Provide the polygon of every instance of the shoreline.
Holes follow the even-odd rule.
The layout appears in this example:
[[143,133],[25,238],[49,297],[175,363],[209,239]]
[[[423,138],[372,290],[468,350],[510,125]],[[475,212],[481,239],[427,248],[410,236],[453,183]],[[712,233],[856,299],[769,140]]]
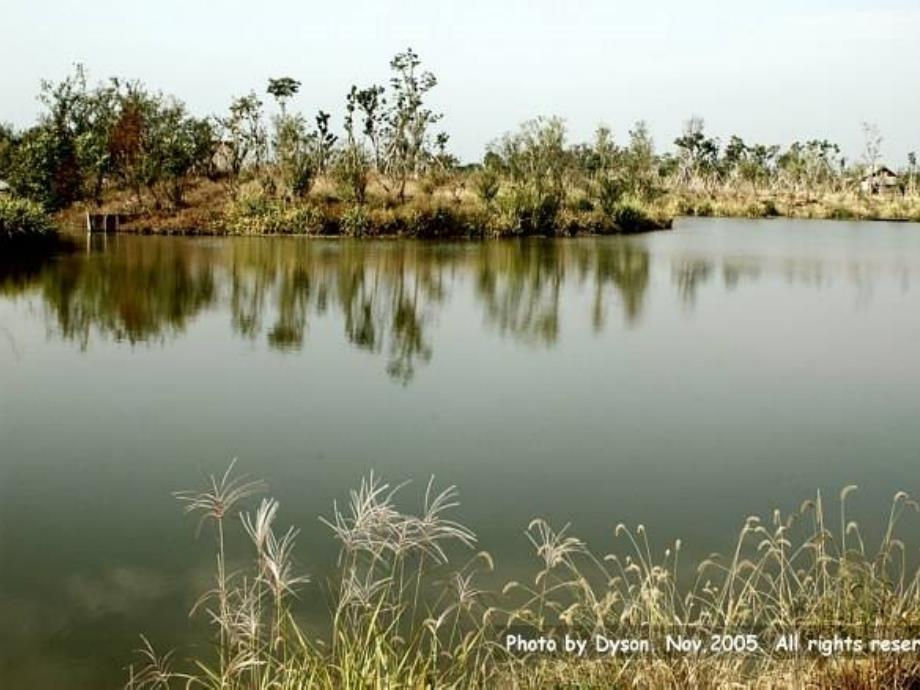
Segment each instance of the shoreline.
[[546,208],[511,209],[498,203],[483,203],[472,195],[426,194],[416,189],[401,203],[383,194],[371,194],[362,205],[336,195],[330,190],[320,190],[299,201],[258,194],[232,193],[216,181],[200,180],[191,186],[185,203],[179,208],[153,208],[128,197],[123,191],[115,193],[98,206],[80,201],[54,214],[53,219],[65,234],[82,234],[88,231],[88,217],[93,214],[103,228],[105,216],[111,222],[107,232],[141,235],[216,236],[293,235],[323,237],[453,239],[484,239],[514,237],[561,237],[635,234],[672,229],[677,218],[832,220],[845,221],[920,222],[920,198],[913,196],[869,196],[851,193],[824,193],[804,202],[798,195],[666,192],[649,202],[629,198],[605,209],[572,193],[566,203]]

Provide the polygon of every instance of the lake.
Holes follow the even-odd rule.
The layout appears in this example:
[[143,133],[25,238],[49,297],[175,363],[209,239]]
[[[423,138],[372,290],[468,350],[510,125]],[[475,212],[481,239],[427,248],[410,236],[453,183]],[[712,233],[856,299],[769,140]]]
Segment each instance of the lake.
[[[193,600],[208,586],[213,550],[170,493],[197,485],[237,456],[239,470],[265,479],[281,503],[280,521],[300,527],[297,562],[320,583],[336,557],[329,530],[317,519],[372,469],[393,483],[413,480],[403,491],[407,504],[417,504],[429,477],[458,486],[462,504],[456,514],[496,558],[500,581],[534,571],[523,529],[537,515],[565,525],[602,553],[613,547],[616,522],[644,523],[657,546],[681,537],[689,558],[728,549],[746,515],[794,509],[819,489],[832,500],[846,484],[858,484],[851,511],[874,540],[896,490],[920,491],[920,226],[915,224],[681,219],[672,231],[639,236],[444,243],[256,238],[91,237],[74,254],[2,266],[0,284],[0,677],[8,688],[119,688],[141,632],[162,649],[201,642],[202,624],[186,617]],[[304,615],[319,617],[328,604],[316,585],[302,592]]]

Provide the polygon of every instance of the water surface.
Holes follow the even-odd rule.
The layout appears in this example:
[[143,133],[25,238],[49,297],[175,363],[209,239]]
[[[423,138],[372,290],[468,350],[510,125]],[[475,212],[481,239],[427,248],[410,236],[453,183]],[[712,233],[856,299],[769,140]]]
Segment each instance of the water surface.
[[[305,570],[322,574],[334,560],[334,546],[317,518],[372,468],[394,482],[413,479],[405,498],[417,496],[430,474],[461,489],[461,517],[496,557],[502,576],[517,576],[531,562],[522,530],[534,515],[565,523],[600,551],[611,547],[616,522],[644,523],[661,545],[678,536],[693,555],[726,548],[746,515],[796,507],[818,489],[832,495],[849,482],[859,484],[854,514],[870,523],[882,514],[895,490],[920,491],[920,226],[908,224],[683,219],[674,231],[624,238],[437,243],[381,241],[95,237],[76,253],[44,262],[5,263],[0,274],[0,621],[0,677],[5,688],[116,688],[140,632],[162,647],[195,642],[200,631],[185,613],[208,581],[210,551],[169,495],[238,458],[240,468],[266,478],[282,504],[281,520],[302,526],[297,558]],[[322,597],[307,590],[305,607],[321,612]]]

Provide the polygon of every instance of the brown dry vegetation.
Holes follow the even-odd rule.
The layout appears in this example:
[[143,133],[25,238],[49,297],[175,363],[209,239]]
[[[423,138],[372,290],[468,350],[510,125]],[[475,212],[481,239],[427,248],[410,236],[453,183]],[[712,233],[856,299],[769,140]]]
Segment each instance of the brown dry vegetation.
[[[396,203],[377,180],[370,180],[366,203],[359,206],[348,200],[329,177],[319,178],[308,200],[275,204],[280,224],[267,230],[256,221],[267,214],[263,211],[241,216],[239,199],[262,199],[257,182],[245,183],[234,197],[223,182],[199,178],[189,185],[184,204],[178,208],[148,204],[139,205],[133,193],[114,189],[106,192],[101,206],[79,202],[58,213],[55,218],[66,232],[84,232],[86,212],[125,214],[131,219],[120,228],[127,232],[175,234],[228,234],[419,235],[420,219],[435,217],[445,226],[442,234],[458,236],[497,236],[515,234],[514,218],[496,206],[484,204],[471,188],[469,181],[432,189],[425,181],[408,182],[405,202]],[[620,227],[598,210],[591,208],[587,199],[576,190],[571,193],[571,201],[557,213],[556,233],[562,235],[668,228],[673,217],[686,216],[754,218],[783,217],[812,219],[920,221],[920,195],[868,195],[856,192],[826,192],[814,196],[779,192],[758,192],[724,189],[704,192],[669,191],[651,201],[634,204],[652,221],[647,227]],[[350,228],[343,218],[359,209],[366,220],[366,228]],[[293,218],[285,227],[284,218]]]

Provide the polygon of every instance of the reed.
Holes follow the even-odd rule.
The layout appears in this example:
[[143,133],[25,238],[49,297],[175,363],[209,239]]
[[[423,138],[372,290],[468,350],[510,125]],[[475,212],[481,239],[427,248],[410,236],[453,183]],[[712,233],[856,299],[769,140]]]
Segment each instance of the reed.
[[[263,486],[227,472],[204,491],[178,494],[190,510],[215,527],[218,584],[194,609],[205,612],[214,628],[214,655],[181,661],[175,652],[159,655],[145,637],[126,685],[129,689],[205,688],[216,689],[506,687],[512,688],[637,686],[642,687],[915,687],[920,680],[920,663],[916,655],[841,655],[780,651],[763,642],[757,652],[690,655],[652,654],[639,656],[514,654],[502,644],[507,630],[537,636],[552,631],[660,641],[666,634],[699,638],[757,632],[763,641],[780,634],[898,636],[920,625],[920,572],[909,564],[906,545],[895,535],[905,512],[918,512],[918,504],[902,491],[894,496],[879,545],[870,550],[858,525],[847,517],[847,503],[856,486],[848,486],[837,496],[838,519],[832,520],[821,493],[788,516],[776,511],[767,519],[748,516],[727,555],[706,558],[688,579],[681,563],[681,541],[656,549],[643,526],[614,528],[616,551],[598,556],[579,538],[538,518],[524,530],[537,558],[533,580],[510,582],[501,591],[490,591],[482,584],[494,569],[491,555],[477,550],[476,535],[450,515],[459,506],[455,487],[439,490],[429,481],[419,511],[405,512],[396,504],[403,485],[392,486],[371,473],[324,521],[340,546],[327,637],[313,640],[298,621],[290,602],[311,583],[296,567],[293,556],[297,530],[276,528],[280,504],[267,497],[252,511],[241,503]],[[250,539],[250,571],[225,572],[224,523],[236,523]]]

